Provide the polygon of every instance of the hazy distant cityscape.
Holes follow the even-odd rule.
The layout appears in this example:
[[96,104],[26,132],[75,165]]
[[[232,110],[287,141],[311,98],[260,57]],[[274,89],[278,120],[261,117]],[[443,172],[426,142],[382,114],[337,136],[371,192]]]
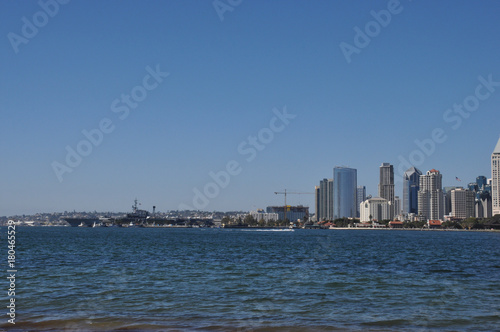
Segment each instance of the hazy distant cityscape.
[[[403,175],[403,199],[395,195],[394,165],[383,162],[380,167],[380,177],[377,196],[367,195],[366,187],[357,183],[357,169],[337,165],[333,170],[333,178],[324,178],[314,189],[315,200],[314,213],[310,214],[308,206],[291,206],[286,204],[286,196],[307,193],[286,191],[274,193],[284,195],[285,204],[252,211],[209,212],[205,211],[177,211],[157,212],[154,205],[152,214],[146,210],[137,210],[137,203],[131,209],[143,212],[143,219],[139,218],[132,220],[131,225],[172,226],[194,227],[193,226],[215,227],[236,225],[243,227],[273,227],[282,226],[320,228],[351,227],[376,228],[468,228],[500,228],[500,218],[492,218],[500,213],[500,138],[491,154],[491,179],[479,174],[474,181],[462,186],[443,186],[440,170],[432,169],[424,173],[416,167],[411,167]],[[6,225],[8,220],[14,220],[18,225],[35,226],[69,226],[65,218],[78,218],[116,220],[130,215],[125,212],[87,212],[66,211],[55,213],[39,213],[32,215],[0,216],[0,225]],[[457,176],[456,181],[463,182]]]

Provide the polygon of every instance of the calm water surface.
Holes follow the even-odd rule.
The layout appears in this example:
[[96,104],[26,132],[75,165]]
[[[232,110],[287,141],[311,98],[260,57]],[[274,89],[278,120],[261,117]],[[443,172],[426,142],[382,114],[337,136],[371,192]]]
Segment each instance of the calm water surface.
[[[486,232],[446,232],[378,230],[297,230],[293,232],[213,229],[71,228],[24,227],[17,229],[17,329],[56,330],[198,330],[255,330],[270,331],[337,330],[406,331],[431,330],[454,331],[491,331],[500,329],[500,233]],[[0,326],[9,329],[6,314]],[[2,291],[1,301],[7,306],[6,292]],[[2,244],[5,240],[6,228],[2,228]]]

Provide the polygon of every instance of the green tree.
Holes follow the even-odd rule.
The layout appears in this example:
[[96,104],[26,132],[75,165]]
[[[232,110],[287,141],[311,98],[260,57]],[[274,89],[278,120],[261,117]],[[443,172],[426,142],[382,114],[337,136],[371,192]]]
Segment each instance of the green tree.
[[462,221],[461,224],[464,229],[468,229],[470,230],[476,228],[478,224],[479,224],[477,219],[475,218],[470,217]]
[[249,214],[244,218],[243,223],[249,225],[249,226],[253,226],[257,225],[257,220],[251,215]]

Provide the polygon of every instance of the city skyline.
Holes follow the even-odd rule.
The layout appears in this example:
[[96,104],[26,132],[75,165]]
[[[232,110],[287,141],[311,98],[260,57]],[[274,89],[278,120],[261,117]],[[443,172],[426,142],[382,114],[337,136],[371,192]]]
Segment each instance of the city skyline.
[[[276,191],[310,192],[321,178],[332,178],[332,166],[344,165],[357,169],[357,183],[366,187],[366,194],[377,195],[379,163],[386,162],[394,166],[395,196],[403,197],[403,173],[412,166],[421,170],[440,169],[445,186],[463,185],[481,175],[491,178],[491,152],[499,136],[497,114],[500,106],[499,37],[496,3],[412,1],[401,0],[392,12],[390,22],[379,23],[389,1],[366,2],[244,1],[221,14],[210,1],[155,2],[121,1],[92,2],[38,1],[2,1],[0,7],[1,61],[5,64],[0,81],[2,90],[0,120],[6,124],[0,144],[2,183],[0,215],[10,215],[57,211],[129,211],[131,202],[137,197],[145,207],[155,206],[162,211],[190,208],[212,211],[249,211],[283,203]],[[314,207],[314,195],[290,195],[289,204]],[[380,29],[366,33],[366,27]]]

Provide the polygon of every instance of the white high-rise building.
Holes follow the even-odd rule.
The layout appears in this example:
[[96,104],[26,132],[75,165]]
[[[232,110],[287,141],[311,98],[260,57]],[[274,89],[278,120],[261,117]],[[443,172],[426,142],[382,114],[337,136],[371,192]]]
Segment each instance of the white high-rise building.
[[475,213],[475,192],[466,189],[460,188],[451,190],[451,215],[456,218],[464,219],[474,217]]
[[499,139],[493,152],[491,158],[492,180],[491,184],[492,186],[492,212],[493,216],[499,214],[500,214],[500,139]]
[[393,210],[394,208],[394,217],[397,216],[398,216],[402,213],[401,206],[401,200],[399,196],[395,196],[394,205]]
[[427,175],[421,175],[419,179],[420,181],[418,196],[418,214],[429,220],[443,220],[444,216],[444,210],[445,206],[444,201],[444,194],[442,190],[442,175],[438,170],[432,169],[425,174]]

